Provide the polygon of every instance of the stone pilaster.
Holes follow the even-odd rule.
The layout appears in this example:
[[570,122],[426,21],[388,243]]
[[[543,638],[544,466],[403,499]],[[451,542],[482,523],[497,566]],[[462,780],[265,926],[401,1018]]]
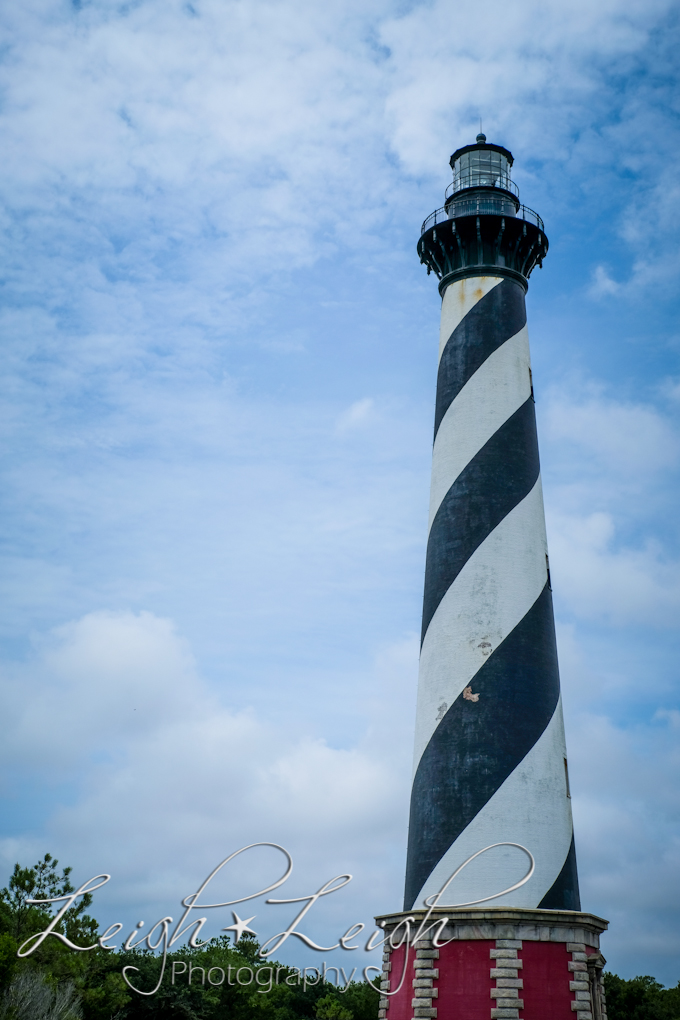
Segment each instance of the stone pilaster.
[[519,975],[524,963],[517,955],[517,951],[522,948],[522,941],[510,939],[497,939],[494,949],[490,950],[491,963],[490,977],[496,980],[496,987],[491,989],[491,996],[495,1001],[491,1010],[491,1020],[519,1020],[519,1010],[524,1008],[524,1002],[519,996],[520,990],[523,986],[523,981]]
[[567,965],[572,977],[569,983],[570,991],[574,993],[574,1000],[571,1004],[571,1008],[576,1014],[577,1020],[593,1020],[593,1010],[591,996],[591,991],[587,963],[586,945],[582,943],[567,943],[567,952],[571,953],[572,961]]
[[439,969],[434,965],[439,958],[439,949],[434,948],[430,939],[421,939],[415,948],[415,958],[412,963],[414,974],[412,981],[413,996],[412,1001],[413,1020],[420,1020],[420,1018],[437,1018],[437,1013],[436,1001],[438,997],[438,991],[434,984],[439,975]]
[[[390,960],[391,952],[391,948],[387,942],[384,947],[381,980],[380,988],[382,992],[390,992],[390,978],[392,965]],[[381,994],[378,1014],[379,1020],[383,1020],[387,1015],[387,1011],[389,1004],[389,998]]]

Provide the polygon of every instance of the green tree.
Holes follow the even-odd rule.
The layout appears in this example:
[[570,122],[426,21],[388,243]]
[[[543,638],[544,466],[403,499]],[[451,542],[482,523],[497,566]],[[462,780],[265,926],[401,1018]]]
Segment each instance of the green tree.
[[[63,904],[33,904],[28,900],[46,900],[66,896],[76,890],[69,880],[72,868],[64,868],[60,876],[57,871],[58,863],[48,852],[44,858],[31,868],[23,868],[17,862],[7,887],[0,890],[0,900],[4,908],[0,912],[0,920],[5,932],[10,934],[19,945],[29,936],[44,929]],[[92,903],[92,896],[87,892],[66,911],[58,929],[69,938],[87,937],[96,931],[96,922],[83,913]]]
[[354,1016],[352,1012],[342,1004],[335,995],[329,994],[317,1000],[315,1013],[317,1020],[354,1020]]
[[353,981],[342,995],[342,1002],[352,1013],[355,1020],[377,1020],[380,996],[379,987],[381,979],[379,975],[371,982],[363,981],[358,982]]
[[680,1020],[680,984],[675,988],[667,989],[651,976],[639,976],[632,979],[623,979],[607,971],[604,975],[608,1020]]
[[5,932],[0,935],[0,991],[8,987],[17,968],[17,951],[18,947],[14,938],[9,933]]
[[[161,964],[160,954],[144,950],[106,950],[96,947],[86,952],[75,952],[54,938],[47,938],[28,958],[16,959],[17,948],[30,936],[45,929],[63,904],[28,904],[28,899],[50,899],[73,892],[70,867],[58,872],[58,862],[48,854],[31,869],[16,865],[6,888],[0,891],[0,1002],[4,1003],[5,1020],[88,1020],[377,1020],[379,995],[367,982],[352,982],[344,992],[320,981],[305,988],[299,981],[296,969],[259,956],[259,942],[247,932],[235,946],[226,936],[215,938],[196,949],[185,945],[168,954],[166,974],[156,995],[140,996],[127,986],[120,972],[127,965],[138,969],[129,975],[137,988],[147,991],[157,986]],[[84,912],[91,901],[89,895],[71,908],[59,928],[76,945],[89,946],[96,943],[98,923]],[[243,986],[235,980],[238,970],[249,967],[255,979]],[[225,971],[225,982],[212,985],[207,977],[214,967]],[[195,969],[191,984],[188,979],[190,966]],[[12,990],[3,1000],[2,988]],[[177,979],[172,982],[173,962]]]

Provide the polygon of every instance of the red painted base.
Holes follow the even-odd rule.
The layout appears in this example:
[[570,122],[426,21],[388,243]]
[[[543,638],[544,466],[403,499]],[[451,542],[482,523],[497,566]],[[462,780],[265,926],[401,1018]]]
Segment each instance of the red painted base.
[[[384,1020],[419,1020],[426,1017],[447,1020],[607,1020],[601,976],[604,959],[599,951],[599,935],[608,923],[591,915],[572,912],[493,908],[482,911],[451,911],[443,930],[428,932],[413,942],[424,910],[379,919],[388,935],[385,947],[380,1017]],[[442,920],[443,910],[430,917],[429,924]]]

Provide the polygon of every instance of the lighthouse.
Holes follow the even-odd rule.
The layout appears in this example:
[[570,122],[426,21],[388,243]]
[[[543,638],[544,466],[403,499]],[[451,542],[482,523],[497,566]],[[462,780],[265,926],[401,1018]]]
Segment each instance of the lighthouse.
[[417,249],[421,262],[438,280],[442,300],[413,770],[403,911],[380,918],[386,934],[380,1015],[388,1020],[437,1017],[441,1020],[602,1020],[606,1016],[599,937],[608,922],[581,911],[546,535],[525,300],[530,274],[547,256],[548,242],[540,215],[523,205],[511,176],[512,153],[479,133],[475,143],[461,147],[450,157],[453,174],[443,205],[424,221]]

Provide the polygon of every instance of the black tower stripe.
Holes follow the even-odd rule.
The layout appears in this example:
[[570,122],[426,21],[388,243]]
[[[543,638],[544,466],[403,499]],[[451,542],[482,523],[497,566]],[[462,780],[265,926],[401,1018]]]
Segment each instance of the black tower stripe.
[[559,678],[551,592],[548,585],[525,616],[478,671],[474,680],[475,691],[480,693],[479,702],[465,701],[461,694],[451,706],[431,738],[420,760],[412,786],[404,910],[412,909],[416,897],[435,866],[460,834],[479,812],[536,743],[553,716],[559,697]]
[[574,837],[572,833],[571,845],[564,864],[557,879],[538,905],[538,909],[548,909],[580,911],[581,907]]
[[508,339],[520,331],[526,322],[525,296],[521,285],[509,279],[505,279],[478,301],[457,326],[448,340],[440,360],[438,373],[434,432],[435,438],[442,420],[452,402],[466,383],[489,356]]
[[491,532],[503,519],[533,488],[539,473],[539,461],[534,402],[529,399],[503,424],[466,466],[446,494],[435,516],[429,534],[427,548],[421,644],[436,610],[447,591],[469,558]]

